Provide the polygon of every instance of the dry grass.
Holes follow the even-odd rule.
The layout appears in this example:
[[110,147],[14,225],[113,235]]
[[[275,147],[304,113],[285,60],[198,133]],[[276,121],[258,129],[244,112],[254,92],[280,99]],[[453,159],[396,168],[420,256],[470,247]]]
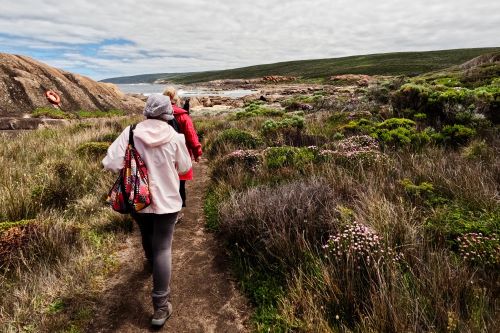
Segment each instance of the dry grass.
[[[110,211],[104,202],[104,197],[113,181],[114,175],[103,171],[99,161],[104,157],[77,153],[80,145],[117,132],[132,120],[121,119],[78,123],[65,127],[48,128],[36,131],[19,133],[15,136],[0,135],[0,171],[4,176],[0,181],[0,200],[5,204],[0,207],[0,225],[13,225],[22,220],[31,219],[28,224],[6,229],[0,232],[0,237],[7,237],[7,250],[1,259],[0,276],[0,319],[2,332],[40,332],[67,331],[78,332],[92,317],[95,296],[101,290],[103,279],[117,266],[113,256],[114,245],[131,227],[130,221]],[[11,230],[26,235],[21,242],[16,242],[16,233]],[[28,226],[34,230],[28,233],[24,232]]]

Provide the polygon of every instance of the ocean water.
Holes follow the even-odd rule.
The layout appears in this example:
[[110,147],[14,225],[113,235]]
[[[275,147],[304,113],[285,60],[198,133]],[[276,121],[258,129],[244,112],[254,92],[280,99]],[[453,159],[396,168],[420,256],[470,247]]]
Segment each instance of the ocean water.
[[[228,90],[219,90],[197,89],[191,89],[179,88],[178,93],[180,97],[188,97],[211,96],[222,96],[232,98],[240,98],[254,93],[257,91],[251,90],[242,89]],[[142,94],[146,96],[156,93],[162,93],[166,87],[166,85],[141,83],[139,84],[116,84],[121,91],[125,93],[129,93]]]

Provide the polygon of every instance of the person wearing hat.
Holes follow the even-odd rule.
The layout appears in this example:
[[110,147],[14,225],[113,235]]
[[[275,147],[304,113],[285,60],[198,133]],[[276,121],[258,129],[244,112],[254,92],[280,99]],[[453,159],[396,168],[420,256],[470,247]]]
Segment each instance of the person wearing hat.
[[[162,326],[172,313],[172,305],[169,300],[170,294],[170,284],[172,265],[171,249],[175,224],[178,213],[182,207],[182,201],[179,191],[179,179],[178,174],[184,174],[192,168],[191,158],[186,146],[184,136],[176,132],[167,122],[174,119],[172,106],[169,98],[160,94],[153,94],[148,99],[143,113],[147,120],[138,123],[134,131],[135,147],[145,163],[148,171],[150,192],[152,199],[151,205],[136,213],[132,214],[141,231],[142,243],[147,261],[152,267],[153,275],[153,286],[152,297],[154,312],[151,324],[155,326]],[[129,125],[110,146],[102,163],[105,168],[114,171],[120,170],[123,166],[124,155],[128,142],[130,127]]]

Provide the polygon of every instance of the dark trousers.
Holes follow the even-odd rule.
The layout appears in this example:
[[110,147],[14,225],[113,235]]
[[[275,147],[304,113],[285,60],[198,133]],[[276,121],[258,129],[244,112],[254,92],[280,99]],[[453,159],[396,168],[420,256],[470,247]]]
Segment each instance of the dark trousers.
[[172,259],[171,250],[175,223],[178,213],[164,214],[137,213],[132,215],[141,230],[142,244],[146,257],[153,267],[153,298],[158,297],[168,297],[170,292],[170,284],[172,265]]
[[179,189],[180,195],[182,199],[182,207],[186,207],[186,187],[185,189],[186,180],[180,180],[180,187]]

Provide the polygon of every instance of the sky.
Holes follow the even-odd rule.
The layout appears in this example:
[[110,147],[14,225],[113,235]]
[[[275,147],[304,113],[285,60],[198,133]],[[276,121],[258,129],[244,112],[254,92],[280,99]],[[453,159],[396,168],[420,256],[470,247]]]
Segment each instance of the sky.
[[0,52],[28,55],[56,67],[89,76],[96,79],[137,74],[187,72],[233,68],[259,64],[293,60],[327,58],[387,52],[438,50],[444,49],[500,46],[500,1],[496,0],[305,0],[187,0],[180,1],[160,0],[99,0],[0,0]]

